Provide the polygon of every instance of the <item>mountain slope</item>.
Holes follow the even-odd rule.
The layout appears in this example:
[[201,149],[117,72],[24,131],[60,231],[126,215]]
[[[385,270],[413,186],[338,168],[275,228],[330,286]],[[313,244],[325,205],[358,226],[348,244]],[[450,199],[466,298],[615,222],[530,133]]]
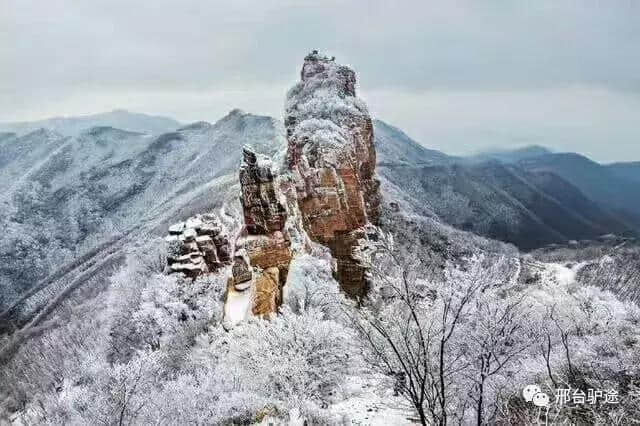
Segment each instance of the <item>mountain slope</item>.
[[450,164],[459,160],[459,158],[450,156],[439,151],[428,149],[413,140],[409,137],[401,130],[380,120],[374,120],[374,131],[377,159],[377,163],[386,166],[417,165]]
[[633,181],[635,183],[640,184],[640,162],[625,162],[621,163],[615,163],[604,166],[615,175],[620,178],[625,179],[629,181]]
[[575,239],[590,239],[607,232],[628,232],[628,228],[614,217],[589,200],[570,184],[557,176],[530,173],[494,162],[473,166],[458,165],[448,166],[406,167],[399,168],[381,167],[379,172],[397,186],[411,194],[418,204],[422,204],[439,216],[444,221],[456,227],[492,238],[513,243],[525,250],[552,243]]
[[637,195],[637,184],[615,174],[605,166],[599,164],[581,155],[573,153],[563,153],[561,154],[551,154],[525,160],[518,163],[523,169],[534,172],[548,172],[556,174],[577,187],[589,198],[595,202],[606,207],[631,221],[637,226],[640,222],[640,199]]
[[8,133],[0,134],[0,189],[3,195],[9,192],[8,188],[17,185],[16,181],[29,174],[30,170],[37,169],[39,164],[46,162],[49,156],[65,144],[66,138],[59,134],[50,130],[44,129],[39,129],[22,136],[12,133]]
[[[637,235],[640,224],[640,203],[634,195],[635,186],[629,178],[618,176],[603,166],[577,154],[553,154],[544,147],[534,146],[462,158],[450,157],[436,151],[427,150],[397,129],[378,121],[377,132],[378,151],[383,160],[379,162],[379,172],[393,184],[407,192],[425,210],[433,213],[451,225],[489,237],[511,242],[524,249],[530,249],[574,239],[591,239],[603,234]],[[627,175],[633,175],[634,167],[625,167]],[[620,175],[623,166],[614,166]]]
[[[235,110],[214,124],[200,122],[155,137],[108,127],[94,127],[75,137],[65,138],[52,136],[48,131],[31,134],[28,144],[45,146],[43,158],[29,160],[34,164],[21,175],[16,174],[20,167],[11,168],[13,184],[5,192],[3,199],[4,206],[0,221],[4,234],[0,248],[0,306],[5,305],[48,274],[99,244],[131,229],[163,235],[164,225],[177,217],[186,217],[194,212],[210,209],[221,197],[237,197],[225,175],[235,175],[243,144],[252,144],[258,152],[275,156],[284,145],[283,127],[271,118],[252,115]],[[18,157],[5,165],[3,173],[16,161],[20,161]]]

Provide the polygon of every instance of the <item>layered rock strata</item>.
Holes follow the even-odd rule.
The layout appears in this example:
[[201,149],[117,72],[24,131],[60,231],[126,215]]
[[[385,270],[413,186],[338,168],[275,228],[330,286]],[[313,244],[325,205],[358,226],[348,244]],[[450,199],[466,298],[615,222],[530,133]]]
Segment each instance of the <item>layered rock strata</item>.
[[194,216],[185,221],[170,226],[168,235],[165,239],[169,245],[169,252],[167,258],[170,273],[182,273],[193,278],[205,273],[213,272],[230,263],[230,249],[228,239],[214,215],[206,214]]
[[250,148],[243,148],[243,160],[239,174],[242,192],[241,199],[245,225],[235,244],[234,264],[228,286],[228,293],[253,291],[252,315],[265,316],[276,311],[282,300],[282,289],[285,284],[292,255],[290,240],[285,229],[287,215],[270,160],[253,152]]
[[356,75],[350,68],[336,64],[334,60],[320,55],[315,51],[305,58],[301,73],[301,81],[290,90],[287,97],[285,122],[288,144],[287,158],[288,166],[294,176],[297,201],[304,228],[311,239],[329,247],[336,262],[336,276],[344,291],[354,297],[363,296],[366,291],[365,271],[352,255],[354,246],[364,235],[362,227],[368,223],[376,224],[380,214],[379,182],[374,176],[376,159],[372,122],[365,104],[356,95]]

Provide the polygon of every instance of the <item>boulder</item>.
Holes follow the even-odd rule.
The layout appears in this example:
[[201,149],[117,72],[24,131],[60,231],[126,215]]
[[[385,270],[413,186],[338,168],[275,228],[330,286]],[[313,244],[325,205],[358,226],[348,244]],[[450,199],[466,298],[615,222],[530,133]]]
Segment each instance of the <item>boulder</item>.
[[184,229],[185,225],[184,222],[181,222],[170,226],[169,229],[169,234],[172,235],[178,235],[182,233]]
[[204,215],[198,215],[169,227],[169,234],[165,239],[170,248],[167,258],[170,272],[181,273],[193,278],[205,273],[213,272],[230,263],[228,244],[228,240],[214,215],[208,214]]
[[253,276],[252,271],[250,265],[246,262],[244,258],[240,256],[235,256],[232,269],[232,276],[234,285],[250,281]]
[[195,240],[197,236],[197,234],[196,230],[191,228],[187,228],[182,234],[184,238],[184,240],[188,242],[191,241]]

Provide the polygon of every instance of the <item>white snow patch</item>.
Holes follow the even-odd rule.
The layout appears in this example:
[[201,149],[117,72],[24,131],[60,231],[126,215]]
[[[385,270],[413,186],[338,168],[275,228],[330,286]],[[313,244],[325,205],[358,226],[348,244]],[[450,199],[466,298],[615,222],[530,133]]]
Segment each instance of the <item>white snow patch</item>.
[[602,257],[599,262],[601,266],[607,264],[613,263],[614,262],[614,258],[608,254],[603,256]]
[[235,292],[237,291],[228,291],[227,299],[224,305],[224,324],[225,328],[232,327],[241,322],[250,316],[253,296],[251,291]]
[[184,231],[185,226],[184,222],[181,222],[170,226],[169,229],[169,233],[173,234],[177,234],[182,233],[183,229]]
[[197,217],[192,217],[186,220],[185,227],[188,228],[198,229],[202,226],[203,222],[200,217],[195,216]]
[[193,229],[186,229],[183,234],[186,240],[187,239],[195,239],[197,236],[197,234],[195,230]]
[[251,285],[251,281],[247,281],[247,282],[236,284],[234,286],[235,289],[242,292],[248,289]]
[[417,419],[411,420],[415,416],[405,400],[399,396],[395,396],[390,388],[381,394],[375,384],[361,377],[353,376],[346,379],[344,387],[345,391],[352,395],[345,399],[330,406],[329,410],[342,416],[346,425],[357,425],[386,426],[393,425],[411,425],[418,424]]
[[550,281],[555,282],[560,285],[567,286],[575,283],[577,274],[585,263],[581,261],[581,263],[570,264],[552,263],[544,263],[544,269],[545,275],[547,275]]

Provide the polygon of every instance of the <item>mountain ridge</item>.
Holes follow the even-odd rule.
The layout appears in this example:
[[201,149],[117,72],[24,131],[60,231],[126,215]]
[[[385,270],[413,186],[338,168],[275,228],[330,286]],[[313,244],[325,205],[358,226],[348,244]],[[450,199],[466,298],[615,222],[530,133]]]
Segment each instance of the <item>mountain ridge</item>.
[[553,151],[546,147],[534,144],[518,148],[508,149],[506,148],[489,150],[473,155],[464,157],[470,161],[475,161],[479,162],[493,160],[510,163],[515,163],[525,159],[553,153]]
[[50,129],[67,136],[76,136],[92,127],[103,126],[108,126],[125,130],[149,134],[156,134],[176,129],[182,125],[175,119],[163,116],[132,112],[122,109],[116,109],[107,112],[77,116],[62,116],[47,118],[42,120],[0,123],[0,130],[11,132],[23,135],[41,128]]
[[[118,229],[127,229],[148,215],[155,217],[146,229],[159,235],[163,225],[211,207],[223,199],[234,199],[232,177],[241,161],[241,147],[248,143],[259,153],[271,156],[276,164],[282,164],[286,151],[284,124],[271,117],[246,113],[236,109],[212,123],[202,121],[181,125],[157,135],[142,134],[105,125],[91,127],[72,137],[43,128],[24,135],[3,133],[0,139],[0,171],[4,207],[0,223],[7,231],[0,247],[2,292],[9,300],[61,263],[100,243]],[[611,166],[601,165],[577,154],[547,154],[515,162],[502,162],[495,159],[470,163],[465,159],[425,148],[399,129],[380,120],[373,121],[379,175],[396,191],[403,191],[412,210],[436,215],[443,222],[466,231],[513,243],[526,250],[576,239],[592,239],[608,233],[632,236],[637,234],[637,222],[633,210],[611,208],[611,193],[590,187],[578,172],[561,169],[563,164],[591,171],[630,191],[636,185],[611,171]]]

